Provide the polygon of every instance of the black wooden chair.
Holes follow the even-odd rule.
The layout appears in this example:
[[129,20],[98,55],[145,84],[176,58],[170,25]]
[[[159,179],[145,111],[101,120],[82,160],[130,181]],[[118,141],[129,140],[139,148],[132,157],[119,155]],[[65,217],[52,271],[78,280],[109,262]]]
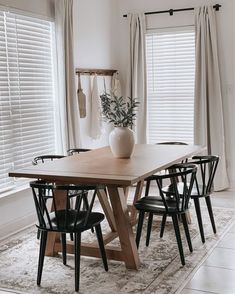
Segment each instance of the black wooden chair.
[[[67,150],[67,152],[68,156],[72,156],[73,155],[82,153],[90,151],[92,149],[82,148],[71,148]],[[89,186],[89,190],[94,190],[94,191],[96,190],[96,186]],[[76,200],[75,206],[77,205],[77,201]],[[85,203],[83,204],[87,206],[87,203]],[[86,192],[87,194],[88,197],[88,191]],[[92,227],[92,231],[93,233],[93,229]]]
[[[32,161],[32,165],[36,165],[52,161],[64,158],[66,156],[62,155],[55,155],[52,154],[48,155],[43,155],[35,157]],[[72,189],[69,194],[70,196],[70,200],[74,198],[75,197],[76,198],[75,203],[75,208],[77,204],[78,206],[78,198],[75,196],[79,196],[82,193],[88,195],[88,190],[91,190],[96,192],[96,186],[86,186],[87,190],[85,190],[84,191],[83,186],[76,185],[79,189],[76,191],[75,191],[73,186],[72,185]],[[52,198],[52,195],[49,193],[52,191],[48,190],[48,192],[45,188],[44,194],[44,198],[47,203],[47,200]],[[88,204],[87,197],[84,197],[83,200],[83,207],[86,209],[88,209]],[[40,237],[40,231],[38,231],[37,236],[38,240]],[[73,241],[73,234],[70,234],[71,241]],[[93,228],[92,227],[92,232],[94,232]]]
[[77,154],[89,151],[92,149],[80,148],[72,148],[67,150],[67,154],[70,156],[71,155]]
[[[152,181],[156,181],[155,175],[152,175],[145,179],[146,184],[145,193],[145,197],[149,195],[150,186]],[[155,143],[158,145],[188,145],[188,144],[184,142],[170,141],[165,141],[167,142],[163,142]],[[162,222],[161,226],[160,235],[161,239],[163,237],[164,229],[166,223],[167,217],[167,216],[165,213],[162,218]],[[186,160],[181,161],[181,163],[185,163],[189,160],[188,159],[184,159]],[[164,172],[168,172],[170,169],[169,167],[166,171],[162,171]]]
[[[201,213],[200,202],[199,198],[205,198],[206,203],[213,230],[214,233],[216,233],[216,228],[213,213],[210,196],[213,190],[213,182],[214,178],[217,168],[219,160],[218,156],[209,155],[205,156],[193,156],[189,163],[194,164],[198,166],[195,183],[191,192],[191,198],[193,199],[197,217],[201,238],[202,242],[205,243],[205,239],[203,226]],[[172,193],[172,189],[171,184],[163,189],[164,193],[167,195]],[[180,182],[178,188],[181,195],[183,189]],[[162,235],[163,233],[165,224],[162,224]]]
[[52,161],[56,159],[60,159],[66,157],[63,155],[40,155],[42,156],[38,156],[33,159],[32,162],[33,165],[38,165],[39,163],[43,163],[48,161]]
[[202,243],[206,242],[205,241],[204,231],[203,226],[200,205],[200,198],[205,198],[206,203],[210,219],[212,225],[213,231],[216,235],[216,227],[214,219],[210,196],[213,191],[213,183],[219,160],[218,156],[209,155],[207,156],[196,156],[192,157],[192,163],[197,165],[198,169],[196,177],[195,185],[192,190],[191,197],[193,199],[197,216],[198,223],[200,231]]
[[[30,185],[32,189],[38,220],[37,228],[41,231],[41,235],[38,266],[37,285],[40,285],[41,281],[47,238],[48,232],[57,232],[61,234],[62,252],[63,264],[66,264],[66,233],[74,234],[75,238],[74,246],[75,260],[75,291],[79,291],[80,261],[80,255],[81,233],[94,227],[96,231],[99,247],[105,270],[108,271],[108,266],[107,261],[100,224],[104,219],[104,214],[97,212],[92,212],[92,209],[95,198],[95,194],[94,193],[89,205],[88,210],[81,210],[81,204],[87,194],[81,193],[79,196],[79,205],[75,208],[70,208],[69,204],[70,198],[70,193],[74,188],[74,194],[79,189],[81,189],[81,186],[71,185],[56,186],[53,184],[38,180],[40,181],[31,182]],[[66,200],[62,209],[57,209],[55,194],[56,190],[63,190],[66,194]],[[50,212],[47,207],[44,196],[45,192],[46,191],[50,190],[52,197],[54,211]]]
[[[152,181],[156,181],[155,175],[152,175],[145,179],[146,185],[145,192],[145,196],[148,196],[150,187]],[[162,142],[156,144],[158,145],[188,145],[187,143],[183,142],[175,142],[171,141],[173,142]],[[181,163],[186,162],[187,162],[187,160],[185,160]]]
[[[181,216],[188,243],[189,249],[192,253],[193,250],[189,233],[187,221],[185,215],[187,211],[190,198],[191,192],[196,174],[196,165],[184,163],[174,165],[169,169],[168,173],[162,174],[156,174],[155,177],[159,189],[160,197],[156,196],[147,196],[142,198],[135,203],[136,210],[139,210],[139,217],[137,230],[136,237],[136,243],[138,248],[139,245],[144,218],[146,212],[149,213],[147,232],[146,245],[147,247],[149,245],[153,216],[154,214],[170,216],[172,218],[176,237],[180,254],[182,266],[185,262],[184,255],[181,238],[178,222],[178,217]],[[171,184],[172,192],[167,194],[163,192],[162,184],[164,180],[170,180]],[[183,188],[183,194],[181,195],[178,189],[179,185]]]
[[[68,156],[70,156],[86,152],[90,151],[93,149],[81,148],[70,148],[72,149],[68,149],[67,152]],[[90,185],[89,190],[94,190],[94,191],[96,190],[96,186],[91,186]],[[106,186],[104,189],[106,193],[107,194],[108,194],[107,191]],[[93,233],[93,229],[92,227],[92,231]]]
[[[32,164],[35,165],[36,165],[50,161],[52,161],[66,157],[63,155],[55,155],[49,154],[51,155],[41,155],[34,158],[33,157]],[[52,198],[52,195],[50,195],[50,190],[46,190],[45,188],[44,193],[44,199],[46,203],[48,199]],[[40,239],[40,230],[38,230],[37,235],[37,239]],[[73,240],[73,236],[71,236],[72,241]]]

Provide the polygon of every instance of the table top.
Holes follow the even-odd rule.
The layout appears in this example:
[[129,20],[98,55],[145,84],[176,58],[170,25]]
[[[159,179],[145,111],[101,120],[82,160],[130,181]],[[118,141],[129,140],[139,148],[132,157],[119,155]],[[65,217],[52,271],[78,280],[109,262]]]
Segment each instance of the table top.
[[93,150],[83,153],[67,157],[54,161],[41,164],[27,168],[10,172],[8,176],[31,178],[38,178],[56,182],[71,183],[80,183],[99,184],[112,185],[129,186],[175,163],[177,163],[186,158],[206,150],[204,147],[196,145],[157,145],[137,144],[134,149],[134,153],[130,159],[122,159],[114,158],[109,146]]

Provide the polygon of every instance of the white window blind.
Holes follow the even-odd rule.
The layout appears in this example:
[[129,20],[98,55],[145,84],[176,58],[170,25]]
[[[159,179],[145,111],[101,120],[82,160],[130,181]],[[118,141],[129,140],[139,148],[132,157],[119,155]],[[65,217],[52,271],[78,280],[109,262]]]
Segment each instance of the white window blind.
[[14,188],[22,184],[22,180],[13,179],[8,177],[8,172],[13,169],[18,169],[30,166],[33,158],[38,155],[49,153],[55,153],[55,131],[54,108],[54,84],[53,45],[53,23],[33,17],[31,17],[0,11],[0,138],[1,142],[0,153],[0,192]]
[[157,30],[146,35],[146,49],[147,71],[147,87],[148,109],[148,143],[153,144],[158,142],[171,141],[182,141],[188,143],[193,143],[194,100],[194,86],[195,64],[195,36],[194,27],[180,28]]

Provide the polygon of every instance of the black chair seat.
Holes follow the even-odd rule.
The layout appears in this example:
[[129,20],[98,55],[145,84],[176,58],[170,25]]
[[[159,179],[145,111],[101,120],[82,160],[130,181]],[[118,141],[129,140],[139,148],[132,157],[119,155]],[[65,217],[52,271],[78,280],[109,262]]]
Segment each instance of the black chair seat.
[[[156,196],[146,196],[148,197],[144,197],[137,201],[135,204],[136,209],[141,210],[143,210],[147,212],[152,212],[158,214],[163,214],[167,213],[169,214],[174,213],[178,213],[177,204],[177,202],[172,198],[170,198],[166,199],[167,208],[169,208],[167,210],[161,198]],[[181,200],[179,204],[180,206],[181,204]]]
[[[67,211],[65,210],[58,210],[55,216],[55,212],[51,212],[49,215],[51,222],[51,226],[47,221],[46,227],[47,228],[36,225],[40,229],[51,231],[58,231],[66,233],[70,233],[83,232],[83,231],[91,228],[96,226],[101,222],[104,220],[104,214],[97,212],[91,212],[87,220],[87,224],[84,227],[84,223],[86,219],[87,211],[80,211],[78,215],[77,216],[77,211],[72,209]],[[76,226],[74,226],[75,222],[76,220]]]

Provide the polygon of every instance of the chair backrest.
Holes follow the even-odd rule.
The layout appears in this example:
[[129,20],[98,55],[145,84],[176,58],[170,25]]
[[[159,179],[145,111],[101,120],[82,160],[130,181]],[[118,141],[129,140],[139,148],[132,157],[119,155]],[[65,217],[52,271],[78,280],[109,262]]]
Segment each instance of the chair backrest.
[[60,159],[66,157],[63,155],[40,155],[42,156],[38,156],[33,159],[32,162],[33,165],[37,165],[39,163],[43,163],[47,161],[52,161],[56,159]]
[[[166,209],[166,211],[169,211],[169,199],[172,204],[171,199],[175,203],[178,212],[183,212],[188,209],[188,206],[192,189],[196,175],[197,170],[197,166],[193,164],[183,163],[173,165],[169,170],[169,173],[163,174],[156,174],[156,179],[159,190],[160,195],[162,199]],[[168,187],[167,192],[162,184],[164,180],[170,180],[171,184]]]
[[67,150],[67,154],[70,156],[71,155],[78,154],[84,152],[90,151],[92,149],[78,148],[72,148]]
[[193,156],[192,159],[191,163],[196,164],[198,165],[198,169],[195,182],[196,188],[198,195],[203,196],[209,195],[212,192],[213,184],[214,179],[218,164],[219,160],[218,156],[211,155],[207,155],[205,156]]
[[156,143],[159,145],[188,145],[188,144],[184,142],[179,142],[174,141],[170,142],[162,142]]
[[[188,144],[184,142],[180,142],[174,141],[170,142],[166,141],[167,142],[160,142],[155,144],[160,145],[188,145]],[[188,161],[187,157],[186,159],[182,160],[181,163],[187,163]]]
[[[75,208],[71,208],[69,203],[72,192],[76,193],[78,189],[81,190],[81,185],[78,186],[74,185],[67,185],[57,186],[53,183],[49,183],[42,180],[38,180],[30,183],[30,187],[32,188],[34,202],[35,204],[38,220],[38,228],[43,230],[63,232],[74,232],[77,226],[81,229],[85,228],[92,210],[96,194],[94,193],[89,204],[89,200],[84,189],[84,193],[76,194],[77,199],[78,199],[78,203]],[[63,202],[63,207],[58,210],[55,195],[55,192],[59,190],[65,194],[65,198]],[[44,195],[50,190],[54,211],[50,212],[48,205],[46,205],[45,197]],[[81,204],[85,197],[88,204],[87,209],[81,208]]]

